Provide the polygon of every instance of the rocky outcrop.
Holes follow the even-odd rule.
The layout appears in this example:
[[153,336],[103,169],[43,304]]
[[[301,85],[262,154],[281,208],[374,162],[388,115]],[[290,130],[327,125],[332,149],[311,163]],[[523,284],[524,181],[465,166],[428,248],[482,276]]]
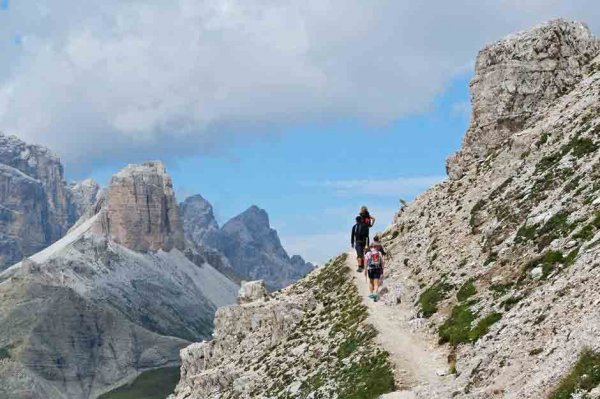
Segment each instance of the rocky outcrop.
[[[153,162],[140,165],[131,165],[116,175],[107,191],[68,234],[44,250],[0,273],[0,397],[14,397],[25,391],[31,399],[69,399],[94,398],[106,390],[128,381],[144,370],[177,365],[179,349],[190,342],[209,338],[213,330],[213,318],[217,307],[235,303],[239,286],[210,265],[183,242],[183,231],[169,177],[161,164]],[[8,365],[2,356],[9,356]]]
[[44,248],[63,236],[76,218],[71,202],[70,194],[63,180],[63,168],[58,157],[45,147],[29,145],[15,137],[0,134],[0,185],[2,189],[0,196],[0,270]]
[[105,209],[102,213],[100,228],[113,241],[135,251],[142,252],[163,250],[168,251],[174,248],[183,250],[185,246],[184,234],[170,176],[169,177],[162,162],[156,161],[137,165],[129,165],[113,177],[107,192]]
[[584,24],[562,20],[557,20],[537,26],[533,29],[512,35],[481,50],[475,63],[475,75],[470,85],[471,91],[472,112],[471,123],[463,141],[463,148],[447,160],[448,175],[452,179],[459,179],[477,160],[483,160],[488,153],[514,134],[535,123],[543,116],[548,107],[560,97],[571,91],[588,72],[589,65],[600,49],[600,43]]
[[[374,342],[374,330],[365,321],[367,315],[352,281],[351,270],[345,265],[346,257],[342,256],[288,288],[264,299],[237,306],[219,308],[215,317],[215,340],[194,344],[182,350],[181,380],[172,399],[196,398],[213,399],[239,398],[364,397],[375,397],[390,390],[393,384],[393,376],[385,353]],[[369,396],[361,395],[366,390]]]
[[85,214],[85,212],[97,202],[101,187],[94,179],[87,179],[82,181],[70,183],[68,187],[71,194],[72,205],[74,209],[72,211],[78,218]]
[[208,233],[202,241],[202,245],[214,248],[224,255],[228,260],[235,272],[243,278],[255,280],[263,279],[269,288],[282,288],[301,278],[313,269],[313,265],[304,261],[301,257],[296,256],[291,259],[281,244],[277,232],[270,227],[269,218],[266,211],[253,205],[246,211],[230,220],[219,230]]
[[249,303],[261,299],[265,298],[267,295],[267,291],[263,280],[257,280],[259,281],[242,282],[240,290],[238,296],[238,301],[240,304]]

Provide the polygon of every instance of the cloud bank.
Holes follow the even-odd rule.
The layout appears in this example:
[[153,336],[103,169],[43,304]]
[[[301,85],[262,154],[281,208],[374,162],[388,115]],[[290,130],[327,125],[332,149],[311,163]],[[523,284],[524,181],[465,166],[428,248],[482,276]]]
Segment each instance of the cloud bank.
[[300,2],[289,0],[108,0],[89,2],[70,0],[41,0],[34,2],[0,2],[0,30],[0,130],[53,148],[70,164],[85,169],[94,164],[143,158],[164,158],[203,153],[224,145],[239,135],[257,135],[295,124],[349,117],[373,123],[387,123],[403,116],[424,111],[455,74],[471,64],[477,50],[484,44],[510,32],[558,16],[584,19],[593,24],[600,20],[600,3],[594,0],[564,1],[555,0],[433,1],[386,0],[368,2],[357,0],[309,0]]

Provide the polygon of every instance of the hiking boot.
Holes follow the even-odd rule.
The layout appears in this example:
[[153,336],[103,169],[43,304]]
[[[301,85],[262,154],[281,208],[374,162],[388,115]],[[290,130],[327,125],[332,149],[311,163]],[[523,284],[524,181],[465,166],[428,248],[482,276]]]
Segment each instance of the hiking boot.
[[357,270],[358,273],[359,271],[359,273],[364,271],[364,267],[363,266],[359,266]]
[[371,299],[374,299],[374,295],[376,295],[372,293],[367,296]]
[[373,294],[373,298],[372,296],[374,302],[377,302],[379,298],[377,294]]

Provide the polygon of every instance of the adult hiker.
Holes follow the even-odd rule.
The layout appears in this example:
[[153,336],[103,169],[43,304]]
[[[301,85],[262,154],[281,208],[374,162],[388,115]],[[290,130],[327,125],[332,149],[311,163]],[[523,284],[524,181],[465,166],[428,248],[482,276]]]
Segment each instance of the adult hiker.
[[371,216],[369,212],[367,207],[363,205],[360,209],[360,213],[359,214],[365,223],[370,227],[374,226],[375,221],[375,217]]
[[364,269],[364,259],[365,249],[367,248],[369,236],[369,229],[367,224],[366,224],[361,216],[357,216],[355,220],[356,222],[352,229],[351,234],[351,246],[356,250],[358,267],[357,272],[361,273]]
[[365,260],[366,264],[365,275],[369,283],[369,297],[375,301],[378,301],[378,292],[384,271],[384,256],[378,248],[382,246],[379,244],[373,241],[365,255]]

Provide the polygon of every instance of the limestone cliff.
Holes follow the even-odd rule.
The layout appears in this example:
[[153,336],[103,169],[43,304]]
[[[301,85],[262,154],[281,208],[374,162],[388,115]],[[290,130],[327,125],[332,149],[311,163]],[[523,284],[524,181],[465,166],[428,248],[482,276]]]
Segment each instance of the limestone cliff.
[[0,270],[46,247],[63,236],[78,216],[74,211],[69,190],[63,179],[63,168],[58,157],[45,147],[27,144],[15,137],[0,134],[0,205]]
[[130,165],[115,175],[112,179],[107,194],[106,207],[102,213],[100,227],[113,241],[135,251],[142,252],[162,250],[168,251],[174,248],[181,250],[185,247],[183,230],[171,180],[162,162],[149,162],[141,165]]

